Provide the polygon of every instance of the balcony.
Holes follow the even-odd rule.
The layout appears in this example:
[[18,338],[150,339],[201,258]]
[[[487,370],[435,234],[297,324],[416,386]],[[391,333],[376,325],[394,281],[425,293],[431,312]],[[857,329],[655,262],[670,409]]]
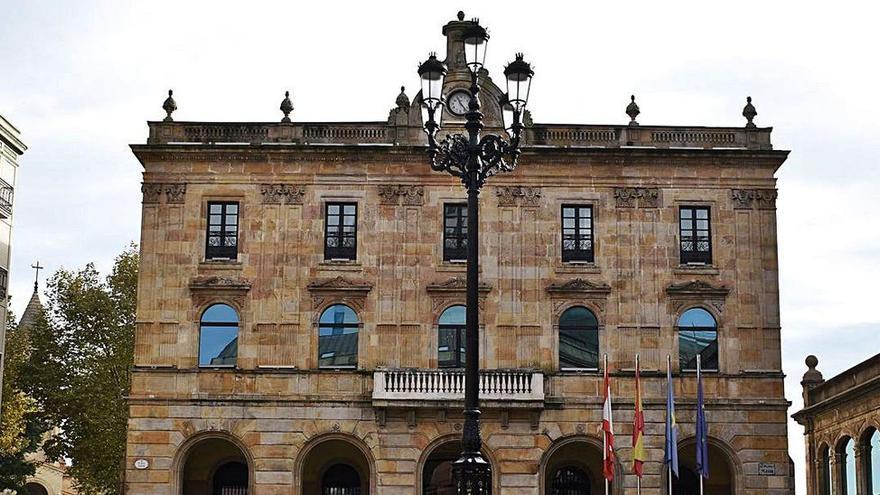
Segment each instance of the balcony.
[[[464,402],[465,375],[462,369],[389,369],[374,371],[374,385],[372,397],[374,406],[428,407],[450,402]],[[481,370],[479,384],[481,405],[490,407],[494,404],[506,407],[521,407],[528,408],[543,407],[544,397],[544,377],[542,372],[526,369],[512,370]]]
[[9,218],[12,212],[13,196],[14,190],[12,186],[0,178],[0,218]]

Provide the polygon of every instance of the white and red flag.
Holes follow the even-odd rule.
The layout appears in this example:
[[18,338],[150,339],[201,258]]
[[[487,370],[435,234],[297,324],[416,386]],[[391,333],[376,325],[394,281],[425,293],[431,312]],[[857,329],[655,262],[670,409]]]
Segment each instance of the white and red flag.
[[605,480],[609,482],[613,480],[614,470],[614,455],[615,457],[611,398],[610,381],[608,370],[607,354],[604,358],[604,398],[602,428],[604,440],[603,467],[603,472]]

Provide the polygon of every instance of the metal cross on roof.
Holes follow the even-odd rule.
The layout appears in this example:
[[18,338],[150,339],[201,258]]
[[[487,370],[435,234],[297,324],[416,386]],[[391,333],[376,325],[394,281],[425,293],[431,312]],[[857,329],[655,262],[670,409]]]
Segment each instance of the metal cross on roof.
[[38,289],[39,271],[44,268],[44,267],[40,265],[39,261],[38,261],[30,266],[35,269],[35,277],[34,288],[35,292]]

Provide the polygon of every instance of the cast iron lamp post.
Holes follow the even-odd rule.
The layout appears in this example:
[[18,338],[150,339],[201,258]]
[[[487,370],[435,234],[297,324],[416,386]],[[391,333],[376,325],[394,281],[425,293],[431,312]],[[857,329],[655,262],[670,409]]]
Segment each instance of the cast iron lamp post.
[[504,124],[509,140],[494,134],[480,135],[483,128],[478,79],[485,59],[486,46],[489,38],[487,31],[475,19],[463,34],[466,62],[471,77],[470,96],[465,126],[468,135],[451,134],[438,141],[437,137],[443,112],[444,99],[442,93],[447,67],[433,54],[417,69],[422,83],[422,98],[424,129],[428,139],[428,155],[432,170],[446,172],[461,179],[467,191],[467,248],[465,370],[465,405],[461,457],[453,463],[453,476],[458,495],[488,495],[491,484],[491,472],[489,464],[481,455],[479,391],[478,236],[478,196],[487,178],[501,172],[511,172],[516,166],[523,127],[522,116],[527,102],[533,70],[520,53],[504,70],[507,83],[507,96],[500,102]]

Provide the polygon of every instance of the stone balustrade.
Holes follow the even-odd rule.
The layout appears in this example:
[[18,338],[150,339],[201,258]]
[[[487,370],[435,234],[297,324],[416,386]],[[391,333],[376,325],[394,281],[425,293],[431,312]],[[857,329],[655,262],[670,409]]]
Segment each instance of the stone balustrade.
[[[389,369],[374,371],[373,400],[399,400],[412,401],[425,400],[429,401],[464,400],[465,378],[464,371],[460,369]],[[535,370],[519,369],[517,370],[480,370],[480,399],[490,401],[527,401],[532,402],[544,400],[544,374]]]
[[[278,144],[423,145],[426,139],[420,130],[383,122],[268,123],[202,122],[149,122],[149,145],[183,144]],[[524,140],[526,147],[589,147],[612,148],[628,147],[771,150],[771,128],[723,127],[643,126],[618,125],[614,126],[546,124],[535,124],[526,128]],[[459,124],[451,124],[441,132],[464,132]],[[487,129],[488,132],[499,132],[499,129]]]

